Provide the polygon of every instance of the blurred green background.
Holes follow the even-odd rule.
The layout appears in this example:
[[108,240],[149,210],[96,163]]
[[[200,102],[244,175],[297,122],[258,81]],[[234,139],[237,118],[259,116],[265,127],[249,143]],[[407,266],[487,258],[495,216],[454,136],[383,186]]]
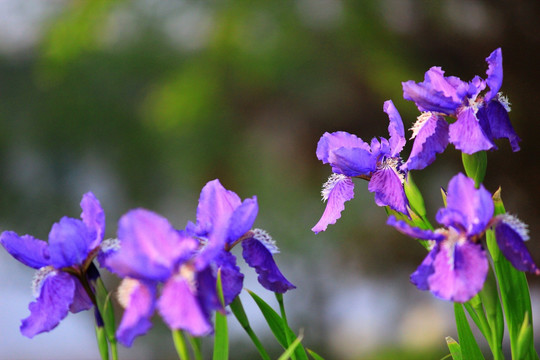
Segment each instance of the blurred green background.
[[[260,209],[256,225],[269,231],[282,249],[276,261],[298,289],[285,296],[293,329],[304,329],[305,343],[328,359],[440,359],[446,355],[444,336],[455,336],[452,305],[415,289],[407,280],[426,253],[419,245],[385,225],[385,210],[376,206],[365,182],[356,181],[356,198],[348,203],[340,221],[318,236],[309,231],[323,212],[319,189],[331,170],[315,158],[316,141],[326,131],[346,130],[368,140],[375,136],[387,136],[388,117],[381,111],[384,100],[393,99],[408,130],[418,114],[414,104],[402,99],[401,81],[422,80],[424,72],[435,65],[465,80],[485,75],[485,58],[497,47],[503,48],[504,78],[502,90],[512,102],[511,122],[522,139],[520,153],[511,153],[509,143],[502,141],[497,152],[489,153],[486,185],[491,192],[502,185],[506,208],[530,225],[531,239],[528,245],[536,261],[540,263],[540,212],[537,109],[540,93],[540,2],[535,1],[298,0],[294,1],[48,0],[0,0],[0,227],[46,239],[51,225],[63,215],[78,217],[81,194],[92,189],[107,213],[107,236],[115,237],[117,218],[133,207],[146,207],[165,215],[179,229],[195,217],[198,195],[205,182],[216,178],[243,198],[257,195]],[[70,316],[55,331],[27,340],[18,333],[19,321],[29,313],[31,271],[2,252],[0,256],[0,358],[97,359],[90,312]],[[414,174],[432,216],[442,204],[439,190],[461,167],[459,154],[451,145],[432,167]],[[121,349],[123,359],[160,359],[175,358],[169,334],[156,316],[156,325],[148,337],[137,339],[132,349]],[[231,359],[258,358],[245,335],[233,323]],[[252,303],[242,295],[250,317],[274,357],[281,353]],[[537,338],[540,344],[539,280],[530,276]],[[251,270],[246,269],[246,286],[272,302],[273,298],[258,285]],[[113,288],[117,280],[107,276],[106,280]]]

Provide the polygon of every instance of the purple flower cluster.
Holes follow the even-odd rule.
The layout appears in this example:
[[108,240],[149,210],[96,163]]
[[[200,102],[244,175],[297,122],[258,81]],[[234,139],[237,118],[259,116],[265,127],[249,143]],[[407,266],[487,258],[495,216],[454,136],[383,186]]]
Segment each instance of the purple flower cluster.
[[437,297],[458,302],[467,302],[482,289],[488,270],[488,258],[480,241],[487,229],[494,228],[497,243],[502,253],[516,269],[540,275],[540,270],[533,261],[523,242],[529,239],[526,225],[515,217],[507,214],[494,216],[494,204],[490,193],[482,186],[477,190],[473,180],[460,173],[450,180],[447,193],[447,206],[439,210],[436,216],[437,221],[445,227],[430,231],[411,226],[403,221],[390,216],[387,223],[403,233],[414,238],[431,241],[431,250],[420,266],[411,276],[412,283],[422,290],[429,290]]
[[241,200],[234,192],[225,189],[218,180],[212,180],[202,189],[197,210],[197,223],[189,223],[184,230],[177,230],[162,216],[144,209],[135,209],[122,216],[119,222],[118,232],[119,248],[107,254],[104,266],[123,279],[119,289],[119,300],[125,311],[117,332],[118,341],[129,347],[136,336],[146,333],[152,325],[150,320],[156,308],[167,325],[172,329],[182,329],[197,337],[212,333],[211,314],[215,311],[223,311],[216,292],[216,282],[218,270],[221,276],[225,305],[229,304],[241,291],[244,276],[236,264],[236,258],[229,250],[240,242],[243,248],[242,254],[248,265],[255,268],[259,281],[266,289],[280,293],[295,288],[282,274],[277,267],[272,254],[278,251],[269,234],[259,229],[251,229],[257,216],[258,206],[256,197]]

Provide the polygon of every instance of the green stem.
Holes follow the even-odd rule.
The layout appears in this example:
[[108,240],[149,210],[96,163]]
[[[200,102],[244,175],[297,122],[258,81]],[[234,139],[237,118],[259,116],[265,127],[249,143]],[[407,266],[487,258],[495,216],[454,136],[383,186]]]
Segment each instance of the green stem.
[[118,360],[118,352],[117,345],[116,341],[114,341],[110,342],[110,343],[112,358],[114,360]]
[[[289,328],[285,310],[283,298],[283,294],[279,293],[276,292],[275,295],[277,300],[279,304],[280,309],[281,317],[283,321],[283,325],[286,339],[288,348],[291,344],[291,340],[290,335],[288,330]],[[294,351],[291,355],[291,360],[296,360],[296,355],[295,357]]]
[[187,360],[190,358],[189,357],[185,340],[183,334],[181,330],[172,330],[172,336],[176,351],[180,360]]

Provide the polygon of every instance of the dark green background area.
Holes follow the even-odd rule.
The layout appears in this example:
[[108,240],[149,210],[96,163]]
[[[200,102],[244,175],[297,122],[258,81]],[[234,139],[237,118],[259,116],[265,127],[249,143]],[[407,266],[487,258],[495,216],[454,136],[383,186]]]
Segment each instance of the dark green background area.
[[[407,278],[425,256],[421,247],[385,225],[385,210],[374,205],[366,183],[358,179],[355,199],[348,203],[341,219],[324,233],[315,236],[310,230],[325,209],[320,200],[320,188],[332,171],[315,158],[316,143],[325,131],[347,130],[368,141],[375,136],[387,136],[388,119],[382,110],[384,100],[393,99],[408,130],[419,114],[413,103],[402,100],[401,81],[422,81],[424,72],[436,65],[466,81],[486,72],[485,58],[498,46],[503,49],[504,79],[502,90],[512,104],[511,121],[522,140],[521,151],[513,154],[507,141],[498,142],[499,150],[488,154],[488,169],[485,185],[491,192],[502,186],[506,208],[530,225],[531,241],[527,244],[535,260],[540,263],[538,187],[540,143],[537,122],[540,82],[540,4],[536,1],[362,1],[340,0],[264,1],[91,1],[55,2],[37,26],[36,40],[27,46],[3,45],[0,57],[0,227],[46,239],[51,225],[63,215],[78,217],[80,195],[91,189],[101,201],[107,215],[107,237],[115,236],[117,218],[133,207],[145,207],[165,215],[179,229],[195,217],[198,195],[205,182],[216,178],[243,198],[257,195],[260,208],[256,226],[266,229],[277,241],[282,253],[276,259],[298,289],[290,296],[293,326],[305,329],[305,343],[330,359],[341,357],[330,342],[333,316],[326,314],[330,298],[358,274],[360,290],[364,278],[383,287],[398,284],[411,291]],[[442,204],[439,191],[460,168],[460,154],[450,145],[431,167],[413,174],[425,197],[431,219]],[[441,358],[447,353],[443,339],[417,351],[392,338],[361,351],[352,358],[378,359],[401,358]],[[165,329],[159,323],[147,340],[137,339],[138,346],[156,346],[156,359],[171,355],[172,347]],[[246,336],[234,339],[233,358],[253,358]],[[410,304],[406,297],[391,303],[408,311]],[[384,329],[374,326],[376,341],[386,338]],[[452,314],[451,304],[436,302],[442,311]],[[538,278],[532,278],[533,295],[538,293]],[[419,299],[432,296],[412,289]],[[406,158],[412,146],[408,142],[402,155]],[[358,333],[358,343],[372,341]],[[383,324],[385,319],[365,319]],[[349,303],[352,311],[361,304]],[[341,273],[347,280],[334,278]]]

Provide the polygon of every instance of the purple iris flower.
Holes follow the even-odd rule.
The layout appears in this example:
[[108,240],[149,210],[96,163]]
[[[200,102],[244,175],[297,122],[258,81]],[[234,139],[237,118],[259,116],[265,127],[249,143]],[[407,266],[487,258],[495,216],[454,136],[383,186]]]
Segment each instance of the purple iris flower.
[[40,333],[52,330],[66,317],[69,310],[73,313],[90,309],[93,303],[89,295],[85,290],[81,281],[88,283],[90,276],[87,271],[100,248],[105,228],[105,216],[98,199],[89,191],[83,195],[80,205],[82,209],[81,220],[67,217],[62,218],[52,226],[47,242],[37,239],[30,235],[19,236],[14,231],[4,231],[0,236],[0,242],[13,257],[24,264],[37,270],[32,283],[33,295],[37,299],[29,304],[30,316],[23,320],[20,329],[22,334],[30,338]]
[[[484,150],[497,149],[494,140],[506,137],[510,142],[513,151],[518,151],[520,139],[515,132],[510,122],[508,114],[510,110],[508,100],[499,93],[503,78],[502,57],[502,52],[500,48],[492,52],[486,59],[488,65],[487,76],[485,80],[477,76],[469,82],[465,82],[456,77],[446,77],[443,70],[439,67],[433,67],[427,71],[423,82],[417,84],[413,80],[402,83],[404,98],[408,100],[414,101],[420,111],[424,112],[413,127],[413,136],[415,140],[410,158],[404,165],[404,169],[422,169],[422,163],[417,163],[417,158],[430,158],[443,151],[449,142],[462,152],[469,154]],[[442,115],[451,116],[457,119],[454,123],[448,125]],[[490,88],[483,95],[479,94],[487,87]]]
[[476,190],[473,180],[460,173],[450,180],[448,187],[446,208],[440,209],[436,217],[437,221],[446,227],[431,231],[413,227],[391,215],[387,222],[401,232],[414,238],[432,241],[432,248],[422,263],[411,276],[411,282],[422,290],[429,290],[436,296],[443,299],[459,302],[467,302],[482,289],[488,270],[488,259],[480,240],[489,228],[494,227],[496,240],[502,253],[518,270],[540,274],[540,269],[536,266],[524,244],[528,237],[526,225],[513,216],[507,214],[494,216],[494,204],[490,193],[482,186]]
[[259,275],[258,279],[262,286],[271,291],[283,293],[296,287],[283,276],[273,258],[273,254],[278,252],[273,240],[265,231],[258,229],[252,229],[258,212],[258,206],[256,197],[249,198],[242,201],[237,194],[224,188],[222,184],[217,179],[207,183],[201,192],[197,212],[197,224],[189,224],[187,229],[200,238],[205,239],[206,244],[201,251],[196,265],[202,267],[209,263],[209,259],[216,259],[215,268],[221,268],[221,273],[225,304],[229,304],[242,290],[243,276],[236,264],[236,258],[228,251],[237,244],[241,242],[243,249],[242,255],[247,264],[255,269]]
[[326,230],[327,226],[334,223],[341,217],[341,213],[344,209],[344,203],[354,197],[354,184],[351,178],[358,177],[369,180],[368,190],[375,193],[375,203],[380,206],[387,206],[401,213],[408,214],[407,208],[408,202],[403,187],[405,173],[400,169],[401,163],[400,153],[405,143],[403,122],[392,101],[388,100],[384,103],[383,110],[387,113],[390,123],[388,127],[390,139],[380,138],[373,138],[370,145],[356,136],[342,131],[324,134],[319,141],[316,152],[318,159],[331,165],[333,173],[323,187],[322,193],[323,201],[327,201],[327,206],[320,220],[311,230],[316,233]]

